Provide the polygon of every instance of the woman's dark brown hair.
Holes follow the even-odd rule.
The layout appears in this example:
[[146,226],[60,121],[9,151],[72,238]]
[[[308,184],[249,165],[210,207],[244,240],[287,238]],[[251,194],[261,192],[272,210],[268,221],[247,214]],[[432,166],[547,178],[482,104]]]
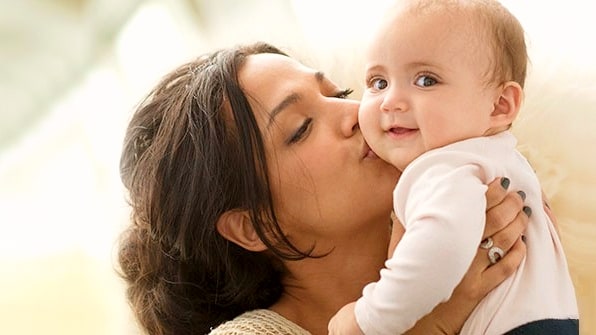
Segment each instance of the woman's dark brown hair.
[[[238,83],[237,73],[247,56],[262,53],[285,54],[278,49],[263,42],[219,51],[203,56],[178,68],[165,77],[140,105],[134,114],[127,129],[121,160],[121,177],[128,191],[132,212],[132,223],[122,237],[119,252],[120,271],[127,284],[127,295],[135,315],[144,329],[151,335],[170,335],[203,334],[219,324],[249,310],[268,307],[276,301],[282,292],[281,277],[283,270],[279,259],[300,259],[309,255],[295,248],[283,235],[273,210],[266,168],[265,152],[257,123],[246,97]],[[269,248],[267,252],[250,252],[223,238],[216,229],[216,222],[223,213],[233,209],[249,210],[254,229]]]

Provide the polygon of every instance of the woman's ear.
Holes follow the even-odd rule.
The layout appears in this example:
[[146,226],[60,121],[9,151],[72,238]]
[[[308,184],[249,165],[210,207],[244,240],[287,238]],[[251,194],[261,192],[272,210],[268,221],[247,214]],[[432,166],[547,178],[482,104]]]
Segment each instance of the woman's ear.
[[502,85],[500,94],[495,101],[493,111],[490,116],[491,128],[509,127],[517,116],[521,107],[523,96],[523,90],[518,82],[510,81]]
[[235,209],[224,212],[220,217],[216,225],[218,232],[226,239],[248,250],[258,252],[266,250],[266,246],[259,237],[254,228],[250,219],[250,216],[248,212],[244,210]]

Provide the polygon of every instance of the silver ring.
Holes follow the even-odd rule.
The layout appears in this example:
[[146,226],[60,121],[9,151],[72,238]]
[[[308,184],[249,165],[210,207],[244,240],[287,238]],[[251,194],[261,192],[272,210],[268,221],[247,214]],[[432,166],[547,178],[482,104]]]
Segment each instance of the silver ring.
[[482,240],[479,246],[480,248],[485,249],[490,249],[493,245],[493,241],[491,237],[487,237],[486,239]]
[[494,246],[490,248],[488,252],[488,257],[491,263],[492,264],[496,264],[504,255],[504,251],[498,247]]

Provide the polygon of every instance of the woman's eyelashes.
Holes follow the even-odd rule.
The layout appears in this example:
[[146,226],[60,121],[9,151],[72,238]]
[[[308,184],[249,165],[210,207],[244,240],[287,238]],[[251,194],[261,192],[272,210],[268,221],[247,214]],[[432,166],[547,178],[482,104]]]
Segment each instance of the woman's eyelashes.
[[313,120],[312,118],[306,118],[300,126],[290,137],[287,142],[288,144],[292,144],[297,142],[299,141],[306,136],[310,129],[311,124]]
[[349,97],[349,95],[353,93],[353,89],[347,88],[343,90],[342,90],[335,95],[336,98],[344,99],[348,97]]
[[[312,125],[313,119],[312,117],[307,117],[302,123],[299,128],[295,130],[287,141],[287,144],[291,144],[296,143],[303,139],[309,132]],[[333,96],[334,98],[345,99],[349,97],[349,95],[353,93],[353,89],[347,88],[337,92]]]

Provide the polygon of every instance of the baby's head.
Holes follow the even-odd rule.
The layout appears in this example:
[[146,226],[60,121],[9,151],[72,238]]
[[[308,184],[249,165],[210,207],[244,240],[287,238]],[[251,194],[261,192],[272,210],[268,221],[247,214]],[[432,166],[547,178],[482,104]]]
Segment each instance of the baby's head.
[[[515,81],[523,88],[526,76],[528,58],[523,27],[514,15],[498,1],[494,0],[399,0],[396,4],[397,9],[389,19],[399,19],[406,15],[416,17],[432,14],[439,15],[450,18],[453,25],[457,22],[466,24],[470,40],[479,44],[470,46],[471,48],[476,46],[485,45],[487,49],[481,48],[490,61],[487,70],[487,83],[500,84],[507,81]],[[444,29],[451,29],[447,25]]]
[[359,115],[361,128],[372,149],[381,157],[399,168],[403,168],[423,152],[471,137],[491,135],[508,129],[518,113],[522,98],[527,66],[527,54],[523,29],[517,19],[497,1],[483,0],[402,0],[389,10],[371,41],[365,56],[366,84]]

